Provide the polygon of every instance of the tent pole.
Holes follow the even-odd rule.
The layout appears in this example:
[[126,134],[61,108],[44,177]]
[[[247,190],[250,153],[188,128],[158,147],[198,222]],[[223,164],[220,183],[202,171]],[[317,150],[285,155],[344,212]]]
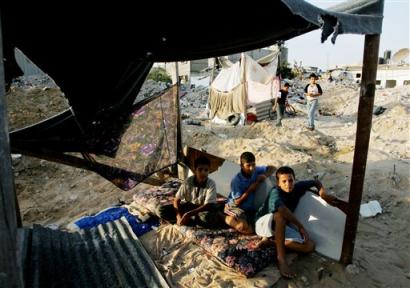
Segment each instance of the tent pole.
[[180,89],[180,82],[179,77],[178,62],[175,62],[176,86],[177,84],[177,101],[176,105],[177,111],[177,164],[173,165],[172,169],[172,173],[177,176],[178,176],[178,163],[183,161],[182,140],[181,121],[180,100],[180,95],[179,97]]
[[0,164],[0,252],[0,283],[2,287],[23,287],[23,282],[22,271],[17,262],[17,228],[20,216],[17,207],[17,198],[15,194],[10,151],[8,129],[6,104],[5,89],[5,75],[3,59],[3,48],[1,28],[1,18],[0,21]]
[[345,265],[352,263],[355,240],[358,224],[360,207],[362,196],[370,136],[376,81],[380,36],[381,35],[366,35],[365,40],[361,83],[359,103],[355,147],[349,196],[348,211],[345,226],[343,244],[342,249],[341,262]]
[[213,68],[212,66],[210,81],[209,85],[210,87],[215,77],[215,73],[216,65],[217,58],[215,56],[213,59]]

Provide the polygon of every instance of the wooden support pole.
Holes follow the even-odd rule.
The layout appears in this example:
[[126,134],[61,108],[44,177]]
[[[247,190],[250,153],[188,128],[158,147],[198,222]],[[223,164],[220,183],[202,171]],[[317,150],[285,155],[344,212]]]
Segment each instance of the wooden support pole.
[[217,61],[218,61],[216,57],[213,58],[213,63],[210,77],[209,86],[210,87],[211,87],[213,80],[214,82],[216,71],[215,72],[216,68]]
[[22,270],[17,261],[17,234],[18,214],[16,202],[17,199],[15,194],[10,151],[8,129],[6,104],[5,89],[5,75],[3,59],[3,49],[1,27],[1,18],[0,21],[0,287],[23,287]]
[[366,35],[365,40],[362,73],[362,78],[359,103],[356,136],[353,164],[350,189],[348,210],[345,227],[341,258],[341,262],[345,265],[352,263],[356,235],[363,189],[368,151],[372,122],[372,118],[375,90],[379,49],[380,35]]
[[177,149],[176,154],[177,152],[177,164],[173,165],[172,173],[177,177],[178,177],[178,163],[183,161],[182,137],[182,133],[181,128],[182,127],[181,122],[180,100],[180,95],[179,97],[180,89],[180,85],[178,63],[179,62],[175,62],[175,72],[176,76],[177,94],[176,104],[177,114],[177,140],[176,138],[177,144],[176,142]]

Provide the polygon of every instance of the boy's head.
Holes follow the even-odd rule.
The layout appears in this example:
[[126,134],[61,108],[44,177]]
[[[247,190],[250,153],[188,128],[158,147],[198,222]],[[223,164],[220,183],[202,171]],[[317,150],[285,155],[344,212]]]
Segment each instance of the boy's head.
[[287,193],[289,193],[293,191],[295,179],[295,174],[293,169],[289,167],[285,166],[279,168],[276,172],[276,178],[277,186],[283,191]]
[[194,162],[194,174],[197,182],[202,183],[203,183],[207,180],[209,172],[210,162],[210,161],[207,157],[201,156],[202,157],[198,157]]
[[317,77],[316,74],[312,73],[311,73],[309,77],[310,81],[310,83],[315,84],[316,82]]
[[255,161],[255,157],[253,153],[249,152],[245,152],[241,154],[240,159],[240,164],[242,173],[248,176],[251,176],[256,166]]
[[286,82],[285,84],[284,82],[283,89],[283,90],[288,91],[290,86],[290,84]]

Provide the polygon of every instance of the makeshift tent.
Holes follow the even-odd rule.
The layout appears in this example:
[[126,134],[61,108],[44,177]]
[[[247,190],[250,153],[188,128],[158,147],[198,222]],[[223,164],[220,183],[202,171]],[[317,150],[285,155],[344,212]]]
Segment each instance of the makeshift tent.
[[[182,3],[169,2],[162,5],[160,12],[155,2],[141,3],[141,9],[136,9],[135,4],[107,6],[91,7],[79,7],[74,4],[63,6],[53,6],[48,3],[21,6],[17,1],[11,1],[0,10],[1,19],[4,68],[0,67],[1,75],[5,70],[6,82],[18,73],[14,57],[14,48],[18,47],[37,65],[52,77],[67,95],[72,108],[61,115],[39,124],[43,126],[42,135],[37,135],[28,130],[18,136],[10,134],[11,151],[24,150],[40,157],[70,151],[86,153],[94,149],[85,140],[87,135],[94,135],[96,139],[108,132],[104,127],[113,121],[125,125],[129,119],[119,117],[124,114],[132,115],[134,100],[154,61],[168,62],[221,56],[268,46],[280,40],[285,40],[322,27],[322,42],[333,34],[332,43],[340,33],[366,34],[361,96],[359,107],[358,136],[352,172],[351,199],[346,231],[350,236],[345,239],[347,253],[343,253],[350,262],[355,232],[357,228],[357,208],[360,203],[369,141],[374,95],[378,48],[382,25],[384,1],[370,0],[350,1],[334,10],[323,10],[301,0],[272,1],[264,6],[264,10],[271,11],[272,17],[259,17],[257,21],[237,21],[237,17],[243,13],[243,7],[239,5],[231,7],[230,13],[224,15],[223,25],[216,21],[197,21],[197,19],[207,19],[214,11],[213,5],[196,9]],[[16,198],[13,191],[6,116],[3,99],[0,99],[0,161],[6,165],[0,165],[0,188],[4,202],[0,201],[0,210],[5,211],[1,220],[0,242],[6,253],[0,259],[0,271],[5,273],[6,286],[21,286],[16,261]],[[187,23],[197,23],[197,33],[181,33],[177,27],[183,27]],[[156,25],[149,25],[146,17],[140,17],[139,13],[149,14],[150,10],[156,12]],[[247,8],[247,15],[260,15],[260,7],[250,4]],[[171,17],[175,22],[170,25],[169,21],[173,8],[185,17]],[[44,29],[51,25],[55,28],[56,33],[49,33],[44,38]],[[0,82],[0,97],[4,96],[4,85]],[[43,148],[47,150],[47,154],[41,152]]]
[[274,98],[279,90],[279,81],[276,75],[278,62],[278,58],[280,51],[277,46],[272,46],[270,54],[262,58],[258,61],[253,60],[249,55],[242,53],[240,61],[233,64],[228,62],[225,58],[223,62],[222,69],[211,85],[210,90],[209,100],[210,118],[212,119],[216,116],[221,119],[225,119],[229,116],[235,113],[240,113],[245,114],[248,107]]
[[[95,13],[94,8],[68,6],[53,13],[49,12],[52,8],[45,4],[38,4],[23,9],[13,2],[1,9],[6,79],[10,79],[18,74],[17,66],[14,59],[14,48],[17,47],[41,69],[51,76],[64,92],[72,108],[59,115],[42,123],[41,133],[33,133],[39,128],[35,126],[9,135],[13,152],[31,151],[40,157],[40,149],[59,154],[66,152],[96,153],[94,146],[87,144],[95,141],[89,138],[109,137],[112,132],[106,129],[113,123],[127,125],[124,115],[133,113],[133,106],[136,96],[154,61],[170,62],[220,56],[269,46],[280,40],[285,40],[318,28],[323,27],[322,42],[334,32],[334,38],[340,33],[380,34],[382,19],[382,5],[376,1],[355,1],[354,5],[344,7],[337,12],[321,9],[303,1],[283,0],[272,2],[266,7],[266,11],[274,11],[275,17],[263,17],[255,21],[229,21],[230,16],[234,20],[242,11],[242,7],[233,7],[230,15],[225,15],[224,26],[217,22],[197,22],[197,33],[181,34],[176,28],[208,16],[208,10],[183,11],[189,7],[175,7],[175,3],[163,5],[161,11],[171,11],[176,8],[183,18],[173,18],[174,25],[169,25],[167,15],[158,15],[156,19],[159,29],[149,29],[144,18],[135,16],[135,8],[123,6],[113,7],[100,7],[100,13]],[[60,33],[52,33],[38,41],[39,33],[51,23]],[[156,6],[146,2],[145,11],[157,11]],[[259,7],[247,7],[249,13],[259,14]],[[90,24],[89,15],[93,15],[92,25]],[[33,31],[27,34],[27,26]],[[135,35],[142,41],[135,41]]]
[[[0,11],[2,22],[6,80],[17,73],[14,57],[15,47],[19,48],[41,69],[50,75],[64,92],[72,108],[50,119],[10,134],[10,142],[12,151],[85,168],[92,166],[92,170],[104,174],[89,154],[115,157],[118,147],[111,150],[106,147],[112,140],[119,141],[129,125],[129,115],[134,114],[137,104],[140,108],[143,103],[134,103],[136,96],[154,61],[168,61],[194,59],[230,54],[271,45],[280,40],[286,40],[319,27],[323,27],[322,42],[333,33],[333,41],[338,34],[346,33],[376,34],[381,32],[382,6],[379,1],[356,1],[351,5],[338,6],[338,12],[320,9],[304,1],[283,0],[273,2],[270,11],[275,11],[276,17],[261,18],[260,21],[240,22],[226,20],[224,25],[218,25],[218,29],[210,29],[209,23],[198,23],[199,36],[192,34],[182,35],[164,22],[161,31],[147,29],[144,20],[134,15],[135,9],[102,9],[102,13],[95,15],[93,27],[89,25],[89,11],[85,8],[80,10],[73,6],[51,15],[42,5],[35,5],[30,9],[8,6]],[[246,85],[240,85],[232,92],[237,100],[228,110],[245,112],[247,103],[243,95],[251,95],[248,102],[259,101],[255,91],[262,91],[261,98],[270,96],[272,70],[261,68],[248,57],[244,57],[244,65],[234,64],[233,70],[240,68],[243,75],[248,75]],[[39,42],[37,33],[25,33],[29,22],[32,31],[40,31],[50,23],[59,28],[61,33],[54,33]],[[125,175],[129,175],[136,183],[162,168],[160,164],[146,173],[125,168]],[[140,33],[139,38],[145,41],[136,43],[131,36],[137,29]],[[198,17],[198,13],[206,13],[206,9],[194,14],[184,13],[189,24],[189,17]],[[65,154],[67,152],[81,152],[84,159]],[[106,22],[107,14],[117,17],[118,21]],[[158,21],[167,21],[168,17],[158,17]],[[177,148],[177,155],[182,154],[182,148]],[[271,59],[264,59],[270,63],[275,64]],[[76,14],[76,22],[70,21]],[[235,79],[229,83],[240,83]],[[253,68],[260,72],[252,73]]]

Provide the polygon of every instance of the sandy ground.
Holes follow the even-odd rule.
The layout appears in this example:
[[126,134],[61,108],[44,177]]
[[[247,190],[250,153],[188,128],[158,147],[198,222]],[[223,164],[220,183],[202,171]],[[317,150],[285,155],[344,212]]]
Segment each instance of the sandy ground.
[[[372,200],[378,200],[384,212],[372,218],[360,219],[353,264],[346,269],[339,264],[314,254],[297,258],[291,266],[299,275],[292,281],[281,279],[275,286],[280,287],[410,287],[410,107],[410,86],[376,91],[375,105],[387,108],[383,115],[374,115],[363,196],[363,203]],[[204,121],[202,126],[183,125],[183,144],[204,149],[208,152],[236,162],[243,151],[252,151],[256,156],[258,164],[288,165],[294,168],[298,179],[311,179],[316,173],[329,192],[347,201],[348,196],[356,130],[356,122],[359,92],[350,88],[336,87],[323,83],[324,93],[320,100],[320,107],[328,116],[318,116],[315,131],[306,130],[306,116],[304,112],[298,112],[296,117],[283,119],[283,127],[276,128],[273,121],[265,121],[242,127],[224,127]],[[24,156],[14,164],[16,189],[24,225],[38,223],[62,228],[79,217],[92,214],[117,203],[119,199],[129,203],[133,194],[147,186],[143,184],[125,193],[100,177],[87,171]],[[16,91],[8,95],[10,127],[14,129],[29,124],[20,116],[27,112],[40,113],[51,110],[49,105],[36,112],[32,104],[22,107],[16,104],[33,92]],[[38,97],[50,91],[36,91]],[[296,109],[304,110],[303,105],[294,105]],[[56,105],[60,108],[65,105]]]

